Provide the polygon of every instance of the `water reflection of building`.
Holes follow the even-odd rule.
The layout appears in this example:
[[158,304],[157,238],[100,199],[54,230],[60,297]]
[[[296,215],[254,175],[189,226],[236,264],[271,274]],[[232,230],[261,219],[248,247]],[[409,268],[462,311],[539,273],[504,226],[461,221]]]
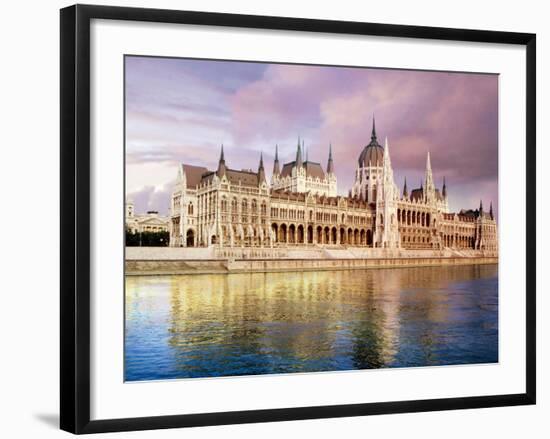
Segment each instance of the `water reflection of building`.
[[448,189],[444,181],[441,190],[436,188],[432,174],[430,154],[427,155],[425,177],[420,187],[409,191],[406,182],[401,193],[395,184],[387,139],[384,148],[379,144],[373,120],[371,140],[360,153],[355,173],[355,181],[347,196],[337,196],[337,181],[331,148],[326,170],[318,163],[303,158],[303,142],[298,141],[295,159],[280,166],[277,149],[270,184],[266,179],[263,158],[260,156],[258,171],[230,169],[226,164],[223,146],[216,171],[193,165],[183,164],[179,167],[176,184],[171,197],[170,232],[170,246],[262,247],[323,245],[415,249],[465,249],[497,252],[497,228],[491,207],[486,212],[481,203],[478,209],[450,213],[448,205]]
[[[201,368],[220,367],[219,375],[240,374],[239,370],[256,373],[295,372],[302,370],[336,370],[374,368],[391,366],[405,343],[417,345],[418,355],[425,356],[425,364],[430,364],[432,352],[442,340],[437,327],[450,319],[449,296],[441,293],[451,284],[468,278],[475,279],[494,275],[494,267],[480,266],[450,266],[445,267],[414,269],[393,269],[354,271],[352,277],[348,271],[292,273],[267,273],[224,275],[184,276],[174,277],[170,285],[169,344],[182,359],[182,367],[200,374]],[[403,320],[412,321],[417,332],[402,332]],[[240,364],[217,365],[221,358],[230,357]],[[452,300],[463,301],[465,309],[469,299],[457,293]],[[287,370],[280,364],[288,364]]]

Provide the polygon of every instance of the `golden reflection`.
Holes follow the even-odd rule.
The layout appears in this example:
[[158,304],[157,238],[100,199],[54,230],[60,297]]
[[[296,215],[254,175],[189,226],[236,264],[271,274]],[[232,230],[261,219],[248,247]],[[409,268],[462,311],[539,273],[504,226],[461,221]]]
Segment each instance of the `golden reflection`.
[[[431,352],[430,346],[438,341],[437,323],[446,321],[450,318],[449,294],[445,294],[448,285],[464,279],[475,279],[495,275],[496,266],[458,266],[453,267],[431,267],[419,269],[396,269],[310,272],[296,273],[254,273],[246,274],[145,277],[127,277],[126,282],[126,300],[127,318],[135,319],[145,316],[149,325],[165,319],[168,327],[168,344],[177,358],[202,346],[210,356],[240,358],[245,364],[248,357],[261,358],[267,369],[274,357],[289,359],[288,364],[279,366],[285,371],[300,371],[302,362],[329,359],[352,362],[343,368],[373,368],[391,364],[407,335],[400,332],[403,319],[416,319],[420,322],[430,322],[421,333],[421,344],[425,350],[425,361],[429,365]],[[459,293],[452,299],[467,306],[468,296],[461,297]],[[177,367],[183,369],[190,366],[183,359]],[[347,357],[341,352],[350,352]]]

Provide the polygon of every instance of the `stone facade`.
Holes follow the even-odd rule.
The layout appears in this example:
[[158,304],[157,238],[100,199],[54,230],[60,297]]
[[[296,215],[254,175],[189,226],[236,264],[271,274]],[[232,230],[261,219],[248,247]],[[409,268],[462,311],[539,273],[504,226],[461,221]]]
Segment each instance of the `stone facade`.
[[462,210],[457,213],[449,213],[447,189],[445,181],[441,191],[436,188],[433,180],[430,156],[428,152],[424,181],[419,188],[408,191],[406,181],[401,193],[395,183],[387,139],[383,148],[378,142],[373,120],[371,142],[361,150],[355,174],[355,181],[347,196],[337,196],[337,182],[331,147],[326,171],[317,163],[302,159],[303,144],[297,143],[296,159],[280,168],[277,148],[271,182],[267,183],[262,155],[257,171],[231,169],[227,167],[222,146],[217,171],[186,164],[180,165],[176,183],[171,197],[170,230],[170,245],[176,247],[256,248],[297,247],[358,247],[411,250],[480,250],[498,253],[497,227],[491,207],[487,213],[482,206],[475,210]]
[[281,172],[280,170],[277,145],[276,150],[272,177],[271,182],[271,188],[275,191],[286,191],[291,192],[310,193],[314,195],[333,197],[337,196],[337,179],[334,170],[331,145],[329,148],[329,156],[326,173],[319,163],[308,160],[307,155],[305,161],[302,160],[302,156],[303,142],[302,148],[298,139],[296,158],[294,161],[284,164]]

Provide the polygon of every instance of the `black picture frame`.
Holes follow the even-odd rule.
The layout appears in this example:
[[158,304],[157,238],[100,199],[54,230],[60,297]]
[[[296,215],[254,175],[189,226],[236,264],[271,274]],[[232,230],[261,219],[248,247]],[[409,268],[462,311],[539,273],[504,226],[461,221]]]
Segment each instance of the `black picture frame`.
[[[185,11],[80,5],[75,5],[60,10],[60,103],[61,144],[60,159],[61,178],[60,305],[61,316],[60,329],[60,427],[75,434],[276,421],[446,410],[535,404],[536,398],[536,267],[536,234],[535,230],[536,192],[536,34],[353,22]],[[477,42],[520,45],[526,47],[526,196],[526,377],[526,392],[515,394],[356,404],[213,413],[188,414],[120,419],[90,420],[90,132],[90,23],[92,19],[123,20],[295,31]]]

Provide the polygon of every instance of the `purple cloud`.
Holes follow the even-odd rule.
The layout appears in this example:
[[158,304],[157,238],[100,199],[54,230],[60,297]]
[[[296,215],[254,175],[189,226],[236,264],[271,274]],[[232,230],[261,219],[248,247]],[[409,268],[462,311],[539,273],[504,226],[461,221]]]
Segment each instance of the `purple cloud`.
[[149,211],[156,211],[162,214],[166,214],[168,211],[170,200],[171,191],[175,180],[158,188],[152,186],[145,186],[135,191],[129,192],[128,196],[134,203],[136,213],[140,214]]
[[[163,161],[171,163],[187,162],[212,168],[216,165],[220,144],[224,143],[228,165],[235,168],[256,168],[260,151],[264,151],[264,158],[269,172],[276,142],[282,161],[293,160],[298,135],[305,139],[310,159],[326,164],[329,141],[332,145],[340,194],[345,194],[351,185],[358,155],[365,144],[369,142],[373,112],[375,116],[380,143],[387,135],[397,184],[401,186],[406,176],[410,188],[418,186],[424,172],[426,153],[430,150],[434,176],[439,187],[445,176],[453,209],[477,207],[481,197],[488,206],[490,201],[498,212],[498,77],[494,75],[377,69],[145,58],[127,58],[127,156],[130,173],[132,163]],[[168,175],[158,185],[164,184],[175,177]]]

